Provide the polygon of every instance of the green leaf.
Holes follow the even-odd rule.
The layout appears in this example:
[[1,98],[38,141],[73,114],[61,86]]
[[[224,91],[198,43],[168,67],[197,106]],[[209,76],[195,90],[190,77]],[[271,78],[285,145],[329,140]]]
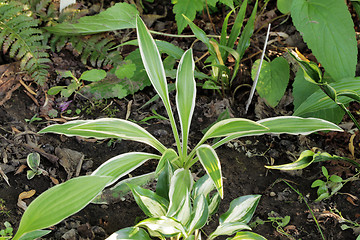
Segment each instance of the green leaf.
[[137,141],[142,142],[148,144],[156,149],[160,152],[167,150],[159,141],[144,129],[136,124],[122,119],[108,118],[102,118],[95,120],[79,120],[73,121],[63,124],[57,124],[49,126],[41,130],[39,133],[53,133],[64,134],[68,136],[79,136],[87,138],[93,137],[98,139],[115,138],[121,138],[127,140]]
[[191,220],[189,226],[187,227],[188,231],[188,234],[190,234],[197,229],[201,229],[206,223],[208,219],[209,215],[208,203],[204,195],[199,195],[195,200],[193,204],[194,208],[194,209],[191,215]]
[[244,230],[251,230],[251,229],[247,224],[240,222],[225,222],[227,223],[220,224],[214,232],[210,234],[208,239],[211,240],[217,237],[217,236],[226,235],[231,235],[239,231]]
[[234,9],[234,0],[220,0],[218,1],[226,5],[232,9]]
[[193,185],[193,181],[190,170],[184,169],[177,169],[171,179],[169,194],[170,203],[167,214],[168,217],[174,217],[185,226],[190,219],[191,212],[190,197],[190,193]]
[[13,239],[16,240],[25,233],[49,227],[56,224],[71,215],[79,211],[87,205],[107,184],[112,178],[100,176],[81,176],[83,177],[74,178],[64,183],[55,186],[46,191],[36,198],[28,207],[23,215],[17,232]]
[[332,0],[325,1],[321,0],[297,0],[292,2],[291,11],[291,15],[295,26],[302,34],[304,40],[318,60],[332,77],[337,80],[348,77],[354,77],[357,63],[357,45],[355,35],[354,25],[347,6],[344,1]]
[[202,195],[203,195],[206,197],[208,197],[209,193],[216,188],[212,180],[209,176],[210,175],[206,174],[197,180],[193,187],[192,194],[192,198],[195,199],[199,196]]
[[135,28],[135,18],[139,13],[134,6],[126,3],[118,3],[113,6],[98,14],[93,16],[86,16],[79,19],[78,22],[73,24],[66,22],[50,27],[43,27],[48,31],[54,34],[59,35],[70,35],[79,34],[86,35],[118,30],[130,28]]
[[141,187],[130,184],[129,183],[129,187],[130,187],[136,202],[138,205],[142,210],[148,217],[158,217],[165,216],[169,205],[169,202],[165,199],[150,190],[142,188]]
[[[245,0],[242,4],[238,13],[235,20],[230,33],[229,38],[227,41],[226,46],[230,48],[233,48],[236,40],[239,35],[240,35],[241,31],[246,12],[247,4],[248,6],[248,2],[249,1]],[[226,59],[224,58],[223,58],[224,60]],[[224,45],[226,44],[221,44]],[[224,26],[223,27],[224,29]]]
[[51,88],[47,91],[47,94],[51,95],[55,95],[59,93],[59,92],[65,88],[67,87],[64,86],[55,86]]
[[243,232],[239,232],[232,238],[229,240],[265,240],[267,239],[262,236],[256,233],[251,232],[247,231],[241,231]]
[[[267,103],[272,107],[276,107],[279,102],[283,96],[287,87],[289,81],[290,73],[290,68],[288,63],[283,57],[278,57],[271,62],[263,61],[256,89],[260,96],[260,97],[265,98]],[[258,69],[260,60],[256,60],[253,65],[251,73],[254,80]]]
[[39,153],[31,153],[27,155],[27,165],[35,172],[37,172],[40,162],[40,157]]
[[290,12],[291,8],[291,7],[293,0],[277,0],[277,7],[279,11],[283,14],[286,14]]
[[327,170],[323,165],[322,168],[321,167],[323,175],[328,179],[329,175]]
[[161,172],[158,178],[156,186],[156,193],[166,199],[169,200],[169,192],[171,181],[172,175],[173,177],[174,171],[173,167],[168,160],[167,162],[166,160],[164,167]]
[[207,139],[211,138],[222,137],[236,134],[251,133],[255,132],[266,131],[268,127],[265,127],[260,124],[250,120],[241,118],[232,118],[230,119],[226,119],[219,122],[215,124],[207,131],[203,137],[200,142],[201,143],[205,142]]
[[106,71],[105,71],[101,69],[93,69],[83,72],[79,80],[84,80],[88,81],[95,82],[102,80],[106,77]]
[[261,195],[245,195],[247,196],[242,196],[233,200],[230,204],[230,206],[227,212],[221,215],[219,220],[220,224],[221,225],[225,223],[240,222],[246,224],[250,221],[253,215],[260,200]]
[[108,237],[107,240],[151,240],[151,239],[146,231],[143,229],[135,227],[130,227],[126,228],[119,230]]
[[19,240],[29,240],[38,239],[46,235],[52,231],[50,230],[34,230],[36,231],[29,232],[22,235]]
[[335,175],[331,175],[329,179],[331,182],[340,183],[344,180],[339,176]]
[[315,159],[314,156],[315,153],[309,150],[304,150],[300,155],[298,159],[294,162],[287,164],[272,166],[264,166],[269,169],[286,170],[296,170],[303,169],[310,165],[310,164],[314,162]]
[[[301,116],[305,115],[306,113],[315,112],[320,110],[332,108],[336,108],[338,106],[320,89],[319,89],[311,95],[295,110],[294,115]],[[360,77],[355,77],[353,78],[348,78],[342,79],[334,83],[328,84],[338,92],[345,91],[349,91],[360,92]],[[345,96],[339,96],[337,101],[346,104],[353,101]]]
[[188,137],[191,121],[195,106],[196,90],[196,83],[194,77],[194,68],[195,66],[191,49],[184,53],[180,61],[178,68],[176,80],[176,104],[179,116],[182,133],[182,146],[183,156],[187,154]]
[[30,180],[36,176],[36,172],[35,172],[32,170],[28,170],[27,173],[27,179]]
[[167,161],[168,162],[172,163],[175,162],[177,160],[178,156],[175,150],[168,148],[163,153],[158,164],[155,172],[156,174],[160,174],[165,166]]
[[319,179],[316,180],[312,183],[311,188],[313,188],[323,186],[325,185],[325,182]]
[[134,184],[132,185],[142,186],[147,184],[155,179],[155,172],[150,172],[152,173],[145,174],[138,176],[127,178],[121,181],[114,186],[106,189],[91,202],[94,204],[111,204],[119,202],[124,200],[126,198],[124,198],[131,190],[128,186],[128,184]]
[[178,30],[178,34],[182,34],[181,33],[187,25],[187,23],[185,19],[184,19],[182,15],[183,15],[187,16],[192,22],[195,18],[195,16],[197,11],[201,11],[203,8],[202,1],[200,0],[181,0],[177,1],[173,8],[173,12],[175,13],[175,18],[177,25]]
[[138,152],[131,152],[127,153],[121,154],[110,159],[105,162],[96,169],[92,174],[96,176],[107,176],[111,178],[111,181],[109,181],[108,186],[113,184],[115,182],[120,178],[124,176],[140,166],[145,162],[151,159],[160,159],[160,156],[153,154]]
[[183,225],[180,222],[173,218],[169,217],[161,216],[163,217],[156,218],[152,218],[146,219],[140,222],[135,226],[140,227],[144,227],[151,231],[152,232],[157,233],[163,235],[161,236],[170,237],[175,236],[180,233],[186,236],[185,230]]
[[223,197],[223,183],[221,169],[220,161],[215,151],[211,146],[204,144],[197,148],[196,151],[197,156],[198,156],[201,163],[210,177],[221,197],[222,199]]
[[208,206],[209,210],[209,214],[210,216],[216,213],[219,207],[221,201],[221,197],[219,193],[217,191],[211,199],[210,198],[209,208]]
[[115,74],[119,79],[123,79],[126,78],[131,79],[133,77],[136,70],[136,65],[129,60],[127,60],[125,64],[121,65],[116,68]]

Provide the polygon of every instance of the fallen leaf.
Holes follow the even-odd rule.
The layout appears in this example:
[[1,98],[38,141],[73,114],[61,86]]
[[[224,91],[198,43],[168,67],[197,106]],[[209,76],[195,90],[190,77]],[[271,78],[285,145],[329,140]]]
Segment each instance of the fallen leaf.
[[21,200],[26,199],[27,199],[33,196],[36,192],[35,190],[31,190],[29,191],[20,193],[18,198]]
[[0,174],[4,179],[9,186],[10,186],[10,184],[8,178],[4,172],[3,171],[0,165]]
[[60,184],[59,183],[59,181],[55,178],[51,176],[50,177],[51,181],[56,185]]
[[349,143],[349,150],[353,158],[354,158],[354,153],[355,149],[354,144],[354,139],[356,135],[357,134],[353,134],[350,138]]
[[14,174],[15,175],[22,173],[24,170],[25,169],[27,168],[27,165],[22,164],[16,171]]

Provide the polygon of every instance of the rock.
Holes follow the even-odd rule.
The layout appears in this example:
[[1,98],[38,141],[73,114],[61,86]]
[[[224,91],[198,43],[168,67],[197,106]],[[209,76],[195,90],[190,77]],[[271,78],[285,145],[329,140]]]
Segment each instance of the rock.
[[93,225],[92,230],[95,234],[96,235],[100,237],[104,237],[106,236],[106,232],[105,231],[102,227],[98,226],[94,226]]
[[62,235],[62,239],[67,240],[76,240],[78,239],[77,235],[78,235],[77,231],[74,229],[72,229],[66,232],[66,233]]
[[79,233],[79,234],[82,238],[89,239],[94,239],[95,237],[95,235],[89,223],[84,224],[80,225],[77,229]]
[[82,166],[82,168],[85,172],[86,171],[92,168],[93,166],[93,161],[92,160],[88,160],[84,162]]

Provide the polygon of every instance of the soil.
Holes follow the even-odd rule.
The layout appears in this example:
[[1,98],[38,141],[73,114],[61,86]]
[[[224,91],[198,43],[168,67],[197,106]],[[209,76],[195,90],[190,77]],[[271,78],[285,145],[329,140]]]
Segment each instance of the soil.
[[[327,200],[319,202],[314,201],[317,197],[316,189],[310,186],[317,179],[324,179],[321,173],[321,166],[325,166],[331,174],[337,174],[345,179],[357,174],[354,168],[346,164],[329,162],[314,164],[303,170],[288,172],[266,169],[263,165],[288,163],[295,160],[303,150],[315,149],[342,156],[351,157],[349,147],[351,132],[337,133],[315,133],[309,136],[270,135],[237,139],[216,150],[220,159],[224,181],[224,198],[221,203],[218,212],[204,228],[206,234],[212,233],[217,225],[219,216],[227,210],[231,201],[240,196],[251,194],[263,195],[252,220],[264,220],[263,224],[253,224],[253,231],[269,239],[300,239],[305,240],[322,239],[311,212],[315,215],[325,239],[355,239],[359,233],[358,222],[360,215],[358,198],[360,197],[360,183],[357,178],[345,184],[339,193]],[[43,192],[59,182],[63,182],[75,175],[75,170],[65,168],[59,161],[59,149],[70,149],[84,156],[80,175],[85,175],[90,173],[106,160],[121,153],[135,151],[153,152],[154,150],[143,144],[127,141],[112,142],[108,140],[95,142],[77,138],[48,134],[40,135],[35,132],[57,121],[46,120],[44,112],[48,113],[44,106],[46,99],[44,93],[45,89],[52,86],[54,82],[50,82],[43,88],[34,86],[38,91],[35,97],[29,95],[25,88],[20,87],[12,93],[11,98],[0,106],[0,167],[8,179],[0,178],[0,224],[9,221],[16,231],[24,210],[18,206],[19,194],[26,191],[35,190],[35,195],[23,200],[27,205]],[[51,228],[52,232],[44,238],[49,239],[104,239],[118,229],[131,226],[145,217],[131,197],[127,197],[110,204],[95,205],[91,204],[84,209]],[[232,116],[255,120],[278,115],[291,115],[292,105],[286,95],[276,110],[266,106],[261,98],[256,95],[248,114],[243,113],[249,89],[237,91],[235,96],[220,96],[213,91],[198,89],[197,101],[190,136],[190,145],[194,145],[202,136],[201,131],[214,122],[222,111],[229,109]],[[121,118],[125,118],[130,103],[130,119],[140,122],[144,117],[152,115],[151,110],[155,109],[160,115],[166,115],[160,101],[140,109],[155,93],[150,87],[127,98],[100,101],[98,107],[80,115],[81,119],[93,119],[110,115]],[[248,57],[257,52],[264,36],[264,29],[254,34],[251,45],[244,58],[250,58],[242,63],[241,76],[234,82],[234,86],[251,82],[249,69],[255,57]],[[165,120],[152,119],[146,124],[140,124],[158,138],[169,148],[173,145],[170,126]],[[41,168],[47,171],[51,176],[38,175],[29,181],[26,176],[27,169],[20,170],[26,163],[26,156],[32,152],[41,152]],[[63,69],[86,69],[79,59],[64,51],[59,54],[51,53],[56,57]],[[275,21],[273,31],[284,31],[293,36],[291,44],[304,46],[300,36],[289,21],[281,26],[280,21]],[[149,162],[130,174],[134,176],[154,171],[156,167],[156,162]],[[71,99],[73,110],[90,104],[84,99],[78,96]],[[280,219],[290,215],[290,222],[285,226],[269,221],[269,217],[276,217]],[[257,21],[258,27],[280,14],[274,10],[274,15],[265,15]],[[355,159],[360,157],[358,131],[353,141]],[[342,230],[345,219],[352,221],[356,227],[352,229]],[[206,14],[202,14],[196,24],[203,28],[207,19]],[[214,13],[213,20],[218,27],[221,21],[221,13]],[[31,119],[35,114],[43,116],[42,120],[29,123],[26,119]],[[359,111],[360,105],[353,103],[350,110],[355,113]],[[195,166],[194,171],[200,175],[204,174],[199,166]],[[346,117],[341,124],[345,127],[351,125]],[[149,11],[155,11],[156,5],[150,5]],[[195,51],[195,56],[202,56],[201,50]],[[274,52],[278,47],[274,46],[270,52]],[[192,43],[182,42],[187,47]],[[66,118],[54,119],[62,122]],[[156,26],[162,19],[155,21]],[[175,24],[166,20],[166,24]],[[271,4],[268,9],[275,9]],[[55,103],[58,99],[51,98]]]

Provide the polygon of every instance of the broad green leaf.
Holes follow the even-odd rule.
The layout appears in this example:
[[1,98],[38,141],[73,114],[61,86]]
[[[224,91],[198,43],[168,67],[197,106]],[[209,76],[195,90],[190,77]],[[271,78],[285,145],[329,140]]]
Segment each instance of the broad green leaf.
[[106,240],[151,240],[151,239],[146,231],[143,229],[135,227],[129,227],[117,231],[109,236]]
[[293,116],[283,116],[279,117],[276,117],[264,119],[256,122],[268,128],[267,130],[249,132],[235,133],[221,140],[212,146],[214,149],[229,141],[240,137],[249,136],[253,136],[260,135],[268,133],[279,134],[289,134],[296,135],[300,134],[305,135],[310,134],[314,132],[321,131],[344,131],[335,124],[322,119],[310,118],[304,118]]
[[143,62],[146,71],[153,86],[163,101],[166,108],[170,107],[168,92],[167,83],[165,73],[160,55],[154,40],[151,36],[148,30],[143,22],[140,17],[137,17],[137,33],[139,45],[140,52]]
[[193,185],[193,179],[189,170],[185,169],[177,169],[171,179],[169,194],[170,203],[167,214],[168,217],[173,217],[185,225],[189,221],[191,213],[190,197],[190,193]]
[[27,164],[32,170],[36,172],[38,169],[40,162],[40,157],[39,153],[35,152],[36,153],[31,153],[27,155]]
[[191,49],[184,53],[180,61],[178,68],[176,80],[176,104],[179,116],[182,133],[182,148],[183,154],[185,157],[187,153],[188,137],[189,131],[192,118],[195,106],[196,90],[196,83],[194,77],[194,68],[195,66]]
[[46,30],[54,34],[59,35],[72,35],[77,34],[86,35],[118,30],[130,28],[135,28],[135,18],[139,13],[134,6],[126,3],[118,3],[113,6],[98,14],[93,16],[86,16],[79,19],[78,22],[73,24],[66,22],[50,27],[45,27]]
[[298,31],[302,33],[303,38],[317,59],[334,79],[339,80],[348,77],[354,77],[357,63],[357,45],[355,35],[354,25],[347,7],[344,1],[334,0],[329,0],[325,1],[321,0],[297,0],[292,2],[291,11],[292,20]]
[[232,9],[234,9],[234,0],[220,0],[218,1],[226,5]]
[[131,191],[129,187],[128,188],[128,184],[134,184],[132,185],[142,186],[147,184],[150,182],[155,180],[155,172],[150,173],[125,179],[116,184],[112,187],[106,189],[91,202],[94,204],[112,204],[125,200],[125,196]]
[[[283,57],[279,57],[270,62],[263,61],[257,85],[256,84],[256,89],[260,96],[265,99],[268,104],[272,107],[276,107],[279,102],[283,96],[288,85],[289,80],[290,76],[290,67],[287,61]],[[258,70],[260,60],[256,60],[252,68],[251,74],[253,79],[255,79],[256,74]]]
[[259,234],[247,231],[242,231],[240,232],[239,232],[232,238],[229,240],[267,240],[267,239],[260,235]]
[[198,156],[201,163],[210,177],[221,197],[222,199],[223,197],[223,183],[221,169],[220,161],[215,151],[211,146],[204,144],[197,148],[196,151],[197,156]]
[[142,188],[141,187],[129,184],[129,188],[130,187],[136,202],[138,205],[142,210],[148,217],[158,217],[165,216],[169,205],[169,202],[165,199],[150,190]]
[[158,164],[155,172],[156,174],[160,174],[165,166],[167,161],[168,162],[172,163],[175,162],[177,160],[178,156],[175,150],[168,148],[163,153]]
[[158,176],[156,187],[156,193],[160,196],[168,200],[169,200],[169,192],[171,181],[171,179],[174,173],[174,170],[172,164],[168,161],[166,161],[164,166],[161,172]]
[[38,239],[46,235],[52,231],[50,230],[34,230],[36,231],[29,232],[22,235],[19,240],[31,240]]
[[253,215],[260,200],[261,195],[245,195],[247,196],[242,196],[233,200],[230,204],[228,211],[221,215],[219,220],[220,224],[221,225],[225,223],[240,222],[246,224],[250,221]]
[[267,130],[267,127],[262,126],[262,125],[251,120],[240,118],[233,118],[229,119],[226,119],[219,122],[213,125],[205,134],[201,140],[199,144],[204,143],[207,139],[212,138],[223,137],[225,136],[237,134],[258,132]]
[[175,236],[180,233],[186,236],[185,228],[184,227],[180,222],[173,218],[169,217],[161,216],[163,217],[156,218],[152,218],[146,219],[140,222],[135,226],[140,227],[144,227],[151,231],[152,232],[159,233],[164,236],[166,237],[170,237]]
[[283,14],[285,14],[290,13],[291,7],[293,0],[277,0],[277,7],[279,11]]
[[216,188],[212,180],[209,176],[210,175],[206,174],[197,180],[193,187],[192,194],[192,198],[195,199],[199,196],[202,195],[203,195],[206,197],[208,197],[209,193]]
[[84,71],[79,79],[80,80],[84,80],[88,81],[95,82],[99,81],[105,78],[106,76],[106,71],[105,71],[101,69],[91,69],[93,70]]
[[202,1],[196,0],[181,0],[177,1],[173,8],[173,12],[175,13],[175,18],[177,25],[178,30],[178,34],[182,34],[181,33],[187,25],[187,23],[183,16],[183,15],[187,16],[192,22],[195,18],[195,16],[197,11],[202,11],[203,7]]
[[325,185],[325,182],[319,179],[318,179],[314,181],[311,186],[312,188],[319,187]]
[[53,133],[64,134],[68,136],[79,136],[87,138],[93,137],[98,139],[113,138],[121,138],[127,140],[142,142],[148,144],[156,149],[160,152],[167,150],[159,141],[144,129],[136,124],[122,119],[110,118],[102,118],[95,120],[79,120],[73,121],[63,124],[57,124],[49,126],[41,130],[39,133]]
[[315,153],[309,150],[304,150],[300,155],[298,159],[294,162],[287,164],[272,166],[264,166],[269,169],[288,170],[297,170],[305,168],[315,161],[314,155]]
[[201,229],[206,223],[208,219],[209,216],[208,203],[204,195],[199,195],[195,200],[193,205],[194,209],[191,215],[191,220],[189,226],[187,227],[188,231],[188,234],[190,234],[197,229]]
[[160,156],[153,154],[138,152],[131,152],[129,153],[121,154],[110,159],[105,162],[98,167],[92,174],[96,176],[107,176],[111,178],[107,186],[111,185],[115,182],[120,178],[124,176],[140,166],[145,162],[151,159],[160,159]]
[[226,235],[232,235],[239,231],[244,230],[251,230],[251,229],[247,224],[240,222],[225,222],[227,223],[220,224],[214,232],[209,235],[208,239],[211,240],[217,237],[217,236]]
[[16,240],[20,238],[20,236],[26,233],[49,227],[56,224],[71,215],[79,211],[87,205],[107,184],[112,179],[108,177],[98,176],[81,176],[83,177],[74,178],[64,183],[55,186],[46,191],[36,198],[28,207],[23,215],[17,232],[13,239]]
[[[334,108],[338,106],[334,102],[320,89],[319,89],[311,95],[295,110],[294,115],[303,116],[304,114],[314,112],[325,109]],[[349,91],[360,92],[360,77],[355,77],[353,78],[348,78],[342,79],[334,83],[328,84],[338,92],[345,91]],[[338,97],[338,102],[345,104],[347,104],[352,101],[350,98],[343,96]]]
[[115,71],[116,76],[120,79],[129,78],[127,79],[132,79],[136,70],[136,65],[130,60],[126,60],[124,64],[122,65],[117,66],[117,67]]

